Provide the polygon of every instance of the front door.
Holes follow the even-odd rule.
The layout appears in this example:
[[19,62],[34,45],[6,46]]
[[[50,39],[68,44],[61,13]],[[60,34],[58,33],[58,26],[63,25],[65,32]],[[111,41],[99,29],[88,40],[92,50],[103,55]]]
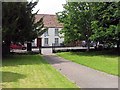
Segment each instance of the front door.
[[42,39],[41,41],[42,38],[37,38],[37,47],[41,47],[42,43]]

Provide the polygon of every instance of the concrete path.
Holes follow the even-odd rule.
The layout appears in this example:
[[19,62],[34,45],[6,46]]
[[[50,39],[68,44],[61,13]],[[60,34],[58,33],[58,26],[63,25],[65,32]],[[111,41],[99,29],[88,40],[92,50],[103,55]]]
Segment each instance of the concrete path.
[[52,52],[52,48],[42,48],[41,51],[42,54],[45,55],[52,55],[53,53]]
[[64,75],[70,80],[73,82],[77,83],[75,84],[82,88],[118,88],[118,77],[116,76],[110,75],[103,72],[98,71],[84,66],[70,61],[64,59],[55,55],[43,55],[43,56],[47,61],[48,62],[59,71]]

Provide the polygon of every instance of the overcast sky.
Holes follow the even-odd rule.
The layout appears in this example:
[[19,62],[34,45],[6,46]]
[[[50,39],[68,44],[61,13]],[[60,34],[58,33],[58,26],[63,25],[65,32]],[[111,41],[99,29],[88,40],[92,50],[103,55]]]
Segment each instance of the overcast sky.
[[[34,9],[33,8],[34,12],[38,10],[39,10],[38,14],[55,14],[55,13],[63,10],[63,8],[62,4],[65,4],[66,2],[66,0],[39,0],[38,4]],[[32,0],[27,0],[30,1]]]

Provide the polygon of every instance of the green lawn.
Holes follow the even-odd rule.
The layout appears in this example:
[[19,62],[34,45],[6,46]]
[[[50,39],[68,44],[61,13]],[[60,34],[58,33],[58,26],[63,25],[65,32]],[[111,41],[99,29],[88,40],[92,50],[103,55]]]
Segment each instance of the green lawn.
[[77,63],[87,66],[91,68],[105,72],[111,74],[119,76],[118,75],[118,56],[116,55],[108,55],[98,52],[63,52],[61,53],[57,53],[58,56],[59,54],[59,56],[64,58],[68,60],[70,60]]
[[0,69],[0,70],[2,73],[2,82],[3,80],[2,84],[3,88],[76,88],[77,86],[73,83],[71,82],[63,76],[55,69],[49,64],[39,55],[17,55],[4,59],[3,60],[3,65]]

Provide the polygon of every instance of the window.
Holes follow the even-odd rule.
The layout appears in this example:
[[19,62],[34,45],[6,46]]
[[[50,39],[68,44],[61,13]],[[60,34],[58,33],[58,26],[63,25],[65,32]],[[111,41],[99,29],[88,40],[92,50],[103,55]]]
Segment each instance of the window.
[[47,45],[48,45],[48,38],[44,38],[44,44]]
[[58,28],[55,28],[55,36],[58,36],[59,35]]
[[44,34],[44,36],[48,36],[48,29]]
[[55,38],[55,45],[58,45],[59,43],[59,39],[57,38]]

